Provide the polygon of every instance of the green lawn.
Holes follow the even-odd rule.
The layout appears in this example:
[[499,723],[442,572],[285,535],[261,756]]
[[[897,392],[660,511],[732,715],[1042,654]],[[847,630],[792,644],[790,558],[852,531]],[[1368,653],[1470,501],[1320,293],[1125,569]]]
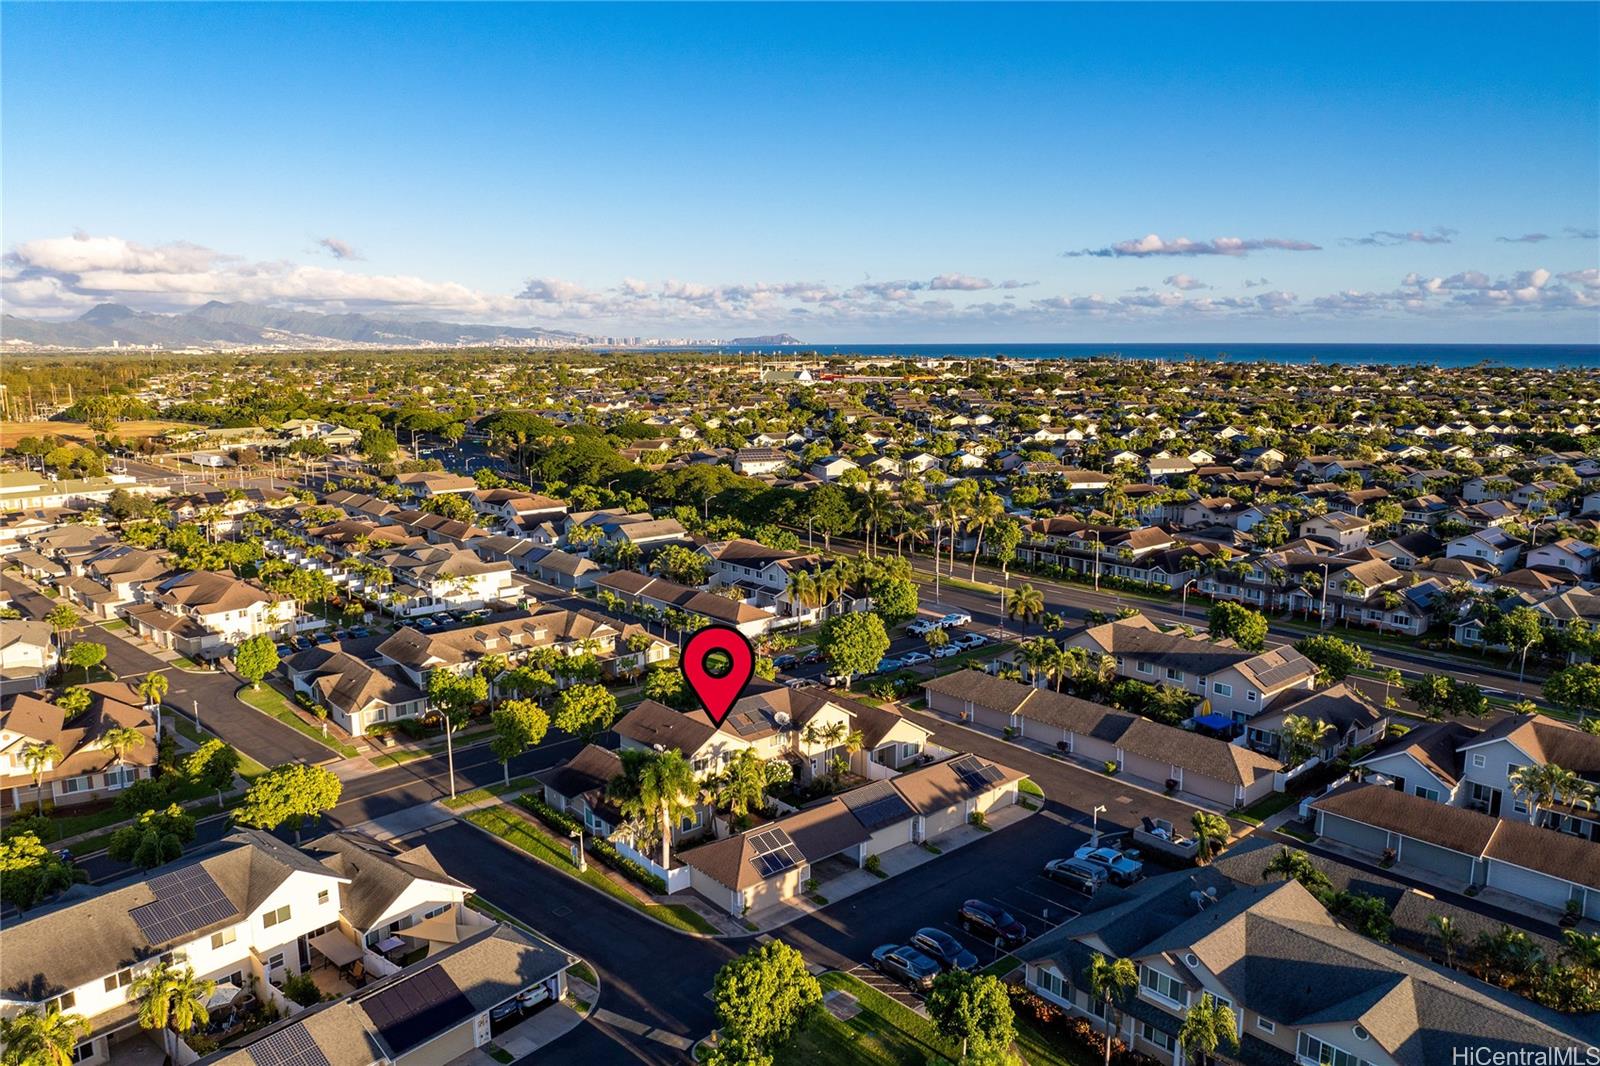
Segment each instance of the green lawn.
[[121,619],[115,619],[103,623],[98,627],[109,632],[118,632],[127,630],[129,626],[127,622]]
[[1043,798],[1045,794],[1040,787],[1029,778],[1024,778],[1019,783],[1018,787],[1020,792],[1026,795]]
[[1297,803],[1302,797],[1299,793],[1286,791],[1272,793],[1234,815],[1239,820],[1252,825],[1259,825],[1268,818]]
[[394,752],[387,752],[369,757],[374,766],[398,766],[419,759],[430,757],[435,753],[418,750],[402,750]]
[[994,962],[982,968],[979,973],[1002,978],[1022,965],[1015,956],[1007,954],[1002,956]]
[[685,932],[711,934],[717,931],[696,912],[687,906],[647,903],[637,898],[622,885],[613,880],[592,861],[581,874],[573,865],[566,847],[545,834],[531,822],[502,808],[489,808],[464,813],[460,817],[504,840],[538,860],[568,875],[579,879],[669,926]]
[[465,807],[527,787],[533,783],[532,775],[512,779],[509,785],[502,782],[489,786],[468,791],[442,801],[447,808],[458,810]]
[[320,728],[307,722],[299,716],[287,698],[276,689],[264,684],[261,688],[256,689],[246,685],[237,692],[238,698],[246,704],[283,722],[347,758],[356,756],[360,753],[355,747],[341,742],[332,737],[324,737]]
[[845,1023],[824,1011],[794,1035],[774,1056],[774,1066],[919,1066],[956,1060],[960,1050],[941,1037],[931,1021],[845,973],[829,972],[819,978],[825,991],[840,990],[857,997],[862,1011]]

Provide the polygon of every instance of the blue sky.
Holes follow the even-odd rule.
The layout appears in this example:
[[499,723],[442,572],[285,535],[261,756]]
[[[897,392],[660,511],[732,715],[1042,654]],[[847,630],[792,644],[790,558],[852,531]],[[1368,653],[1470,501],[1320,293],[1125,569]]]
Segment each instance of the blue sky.
[[1600,341],[1600,5],[959,6],[6,5],[3,11],[3,299],[15,314],[69,316],[106,299],[166,311],[214,299],[561,326],[589,332],[704,337],[786,331],[807,340],[1233,340]]

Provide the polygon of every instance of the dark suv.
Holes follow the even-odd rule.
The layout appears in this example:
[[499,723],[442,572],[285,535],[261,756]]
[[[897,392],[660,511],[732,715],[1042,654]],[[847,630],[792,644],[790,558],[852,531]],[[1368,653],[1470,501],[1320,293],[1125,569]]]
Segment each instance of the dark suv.
[[973,970],[978,966],[978,960],[974,953],[967,949],[951,934],[935,927],[925,927],[918,930],[910,940],[910,946],[934,959],[945,969]]
[[979,935],[992,942],[998,939],[1007,947],[1015,947],[1025,942],[1027,938],[1026,928],[999,905],[976,899],[969,899],[963,903],[958,912],[958,917],[966,931]]

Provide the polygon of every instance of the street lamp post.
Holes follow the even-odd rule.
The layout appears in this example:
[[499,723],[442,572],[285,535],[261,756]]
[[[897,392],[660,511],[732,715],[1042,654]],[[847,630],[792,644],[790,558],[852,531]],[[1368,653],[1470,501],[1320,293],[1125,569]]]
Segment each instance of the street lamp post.
[[1321,603],[1319,619],[1319,632],[1327,626],[1327,598],[1329,574],[1329,565],[1324,562],[1321,566],[1323,577],[1321,592]]
[[1186,618],[1187,593],[1188,589],[1193,583],[1199,579],[1199,575],[1196,574],[1183,583],[1180,590],[1181,600],[1180,618]]
[[1092,839],[1097,843],[1099,834],[1098,825],[1098,814],[1107,812],[1107,807],[1103,805],[1096,805],[1092,811]]
[[583,831],[578,828],[569,829],[569,835],[575,840],[575,863],[578,873],[586,872],[586,859],[583,844]]
[[195,698],[192,702],[192,708],[196,724],[197,732],[201,726],[200,713],[198,709],[198,702]]

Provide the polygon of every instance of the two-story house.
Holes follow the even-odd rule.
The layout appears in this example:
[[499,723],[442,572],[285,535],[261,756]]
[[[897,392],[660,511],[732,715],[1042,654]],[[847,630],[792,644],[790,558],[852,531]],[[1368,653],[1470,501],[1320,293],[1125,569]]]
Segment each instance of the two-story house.
[[[43,800],[59,807],[104,800],[141,779],[150,777],[159,755],[153,713],[131,686],[122,682],[98,682],[83,686],[92,697],[88,709],[69,719],[61,707],[28,694],[8,698],[0,708],[0,807],[19,810]],[[118,754],[103,743],[106,732],[114,728],[135,728],[146,742]],[[44,764],[37,772],[29,766],[28,749],[54,744],[61,756]]]
[[1492,526],[1455,538],[1446,544],[1446,558],[1465,558],[1483,562],[1503,572],[1516,566],[1525,543],[1498,527]]
[[0,695],[36,691],[45,687],[58,662],[58,653],[51,625],[45,621],[7,620],[0,628]]
[[[1453,1048],[1578,1048],[1588,1043],[1570,1034],[1571,1023],[1507,993],[1399,953],[1340,925],[1297,880],[1241,884],[1212,869],[1152,877],[1129,891],[1110,889],[1097,893],[1088,911],[1041,935],[1018,953],[1025,965],[1025,983],[1032,992],[1103,1031],[1109,1021],[1130,1049],[1174,1066],[1192,1062],[1179,1041],[1187,1011],[1204,996],[1232,1011],[1239,1050],[1224,1052],[1230,1060],[1304,1066],[1433,1066],[1450,1062]],[[1140,979],[1134,995],[1112,1007],[1091,992],[1088,970],[1095,956],[1132,961]]]
[[393,591],[397,597],[396,609],[405,616],[411,617],[457,609],[472,610],[500,603],[519,603],[524,596],[510,561],[485,561],[472,552],[439,545],[379,552],[372,556],[373,562],[388,568],[396,580]]
[[193,658],[213,658],[226,653],[243,641],[262,634],[277,636],[294,623],[298,607],[296,600],[269,591],[254,582],[242,580],[227,572],[191,571],[143,585],[139,591],[140,602],[125,608],[123,613],[133,630],[142,638]]

